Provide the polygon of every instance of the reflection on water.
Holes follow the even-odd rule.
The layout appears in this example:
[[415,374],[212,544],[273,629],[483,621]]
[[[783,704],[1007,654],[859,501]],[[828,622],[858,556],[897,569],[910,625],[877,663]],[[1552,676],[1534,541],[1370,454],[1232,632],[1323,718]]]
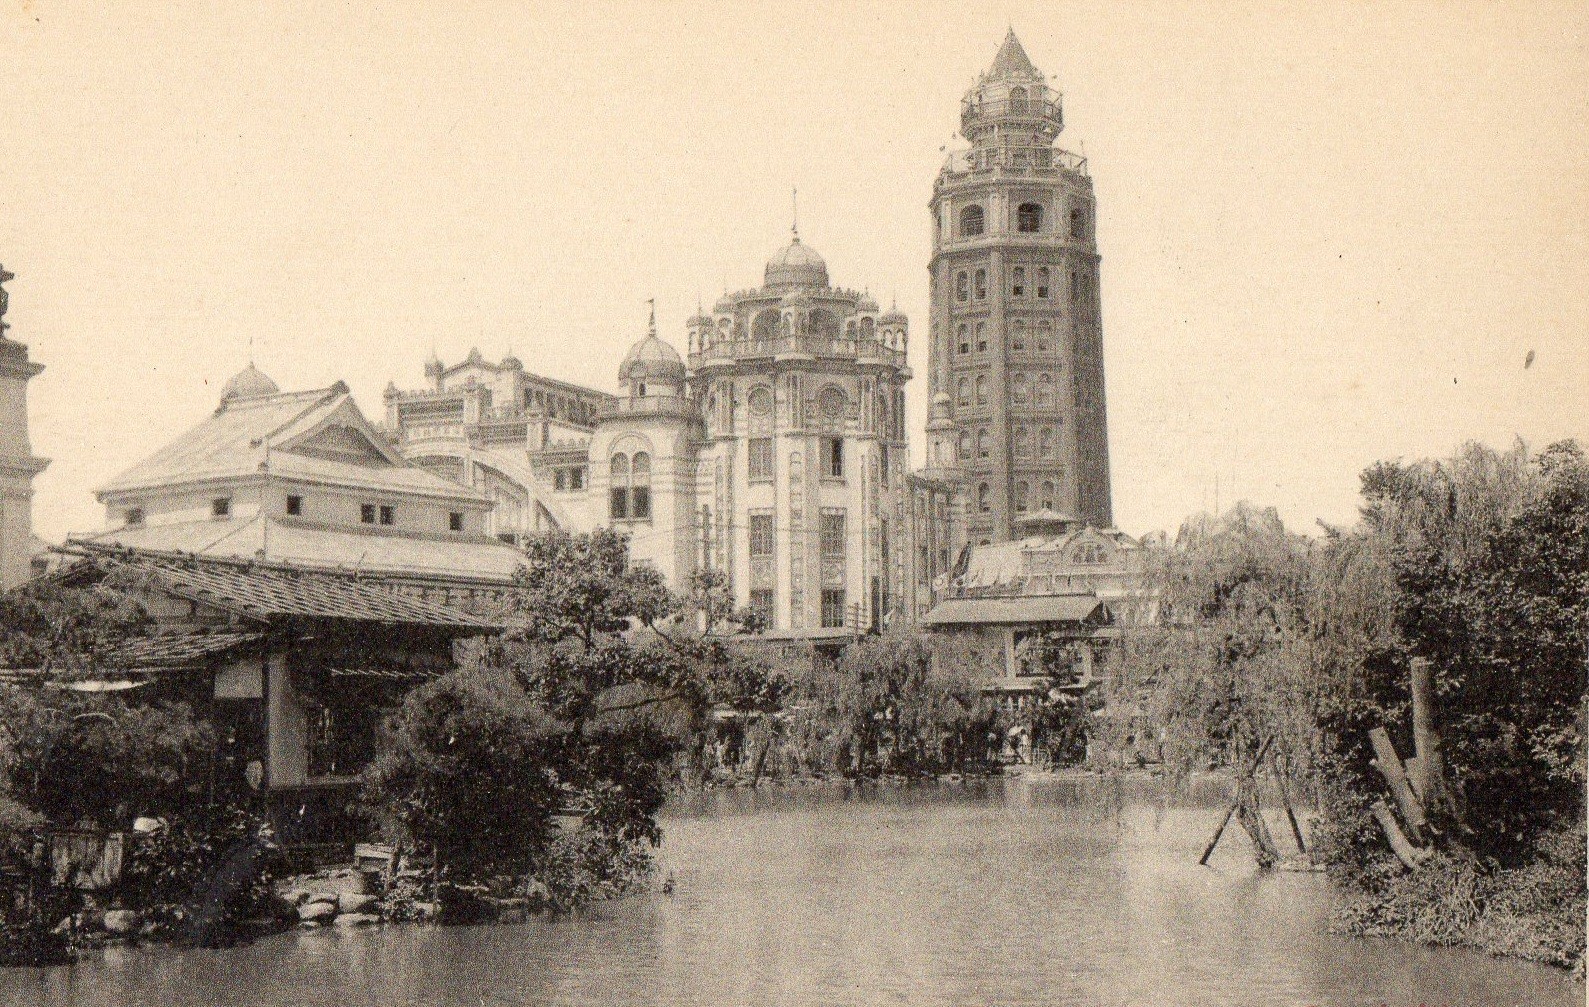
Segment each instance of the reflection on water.
[[677,877],[676,893],[609,903],[577,918],[506,927],[295,932],[226,951],[118,950],[68,968],[0,972],[0,1000],[32,1004],[755,1004],[1367,1004],[1538,1005],[1583,1003],[1583,990],[1552,970],[1455,951],[1331,937],[1322,932],[1330,897],[1321,876],[1300,874],[1257,875],[1239,833],[1202,869],[1195,862],[1219,814],[1217,790],[1187,804],[1159,803],[1149,781],[1128,782],[1112,797],[1097,780],[1020,780],[894,788],[808,787],[709,794],[680,804],[669,816],[660,863]]

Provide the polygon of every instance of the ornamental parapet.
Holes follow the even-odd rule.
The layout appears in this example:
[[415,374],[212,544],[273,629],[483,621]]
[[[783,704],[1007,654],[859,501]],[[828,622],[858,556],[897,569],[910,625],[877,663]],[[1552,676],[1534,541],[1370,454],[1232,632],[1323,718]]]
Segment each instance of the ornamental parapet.
[[716,341],[688,355],[690,366],[695,367],[746,360],[771,359],[783,356],[803,356],[815,358],[855,360],[859,362],[877,362],[900,368],[905,366],[906,354],[873,339],[828,338],[808,336],[794,336],[769,339],[741,339]]
[[652,396],[632,398],[617,398],[601,406],[597,411],[596,417],[598,421],[611,418],[623,417],[628,418],[650,416],[677,418],[697,418],[699,413],[693,400],[679,396]]
[[1087,177],[1087,158],[1059,148],[1040,146],[979,147],[949,152],[937,183],[984,177],[1054,177],[1071,174]]

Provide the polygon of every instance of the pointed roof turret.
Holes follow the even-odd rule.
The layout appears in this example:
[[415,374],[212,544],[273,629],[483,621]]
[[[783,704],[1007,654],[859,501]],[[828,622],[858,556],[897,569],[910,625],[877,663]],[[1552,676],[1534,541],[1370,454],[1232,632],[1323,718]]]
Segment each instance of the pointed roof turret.
[[989,77],[1014,76],[1041,78],[1041,74],[1032,63],[1012,28],[1010,28],[989,70]]

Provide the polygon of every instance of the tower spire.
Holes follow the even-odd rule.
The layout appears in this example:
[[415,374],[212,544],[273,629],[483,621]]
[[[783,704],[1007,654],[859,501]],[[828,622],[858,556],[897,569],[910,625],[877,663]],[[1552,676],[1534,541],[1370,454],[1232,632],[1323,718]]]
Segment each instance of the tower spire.
[[798,191],[797,187],[792,187],[792,225],[791,229],[793,241],[799,241],[798,226]]
[[656,338],[655,299],[654,297],[647,300],[650,309],[648,327],[648,338]]

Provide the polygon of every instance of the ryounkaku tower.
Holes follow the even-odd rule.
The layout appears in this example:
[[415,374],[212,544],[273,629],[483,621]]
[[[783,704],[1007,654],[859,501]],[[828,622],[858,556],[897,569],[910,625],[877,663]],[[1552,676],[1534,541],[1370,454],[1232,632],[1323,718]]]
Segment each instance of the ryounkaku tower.
[[930,206],[934,221],[931,284],[930,378],[934,419],[952,418],[954,443],[940,445],[965,474],[968,539],[974,543],[1019,537],[1023,518],[1049,510],[1098,527],[1113,526],[1102,352],[1095,198],[1085,159],[1053,146],[1063,127],[1061,96],[1035,67],[1011,30],[992,63],[962,99],[960,132],[972,146],[952,153],[937,178]]

